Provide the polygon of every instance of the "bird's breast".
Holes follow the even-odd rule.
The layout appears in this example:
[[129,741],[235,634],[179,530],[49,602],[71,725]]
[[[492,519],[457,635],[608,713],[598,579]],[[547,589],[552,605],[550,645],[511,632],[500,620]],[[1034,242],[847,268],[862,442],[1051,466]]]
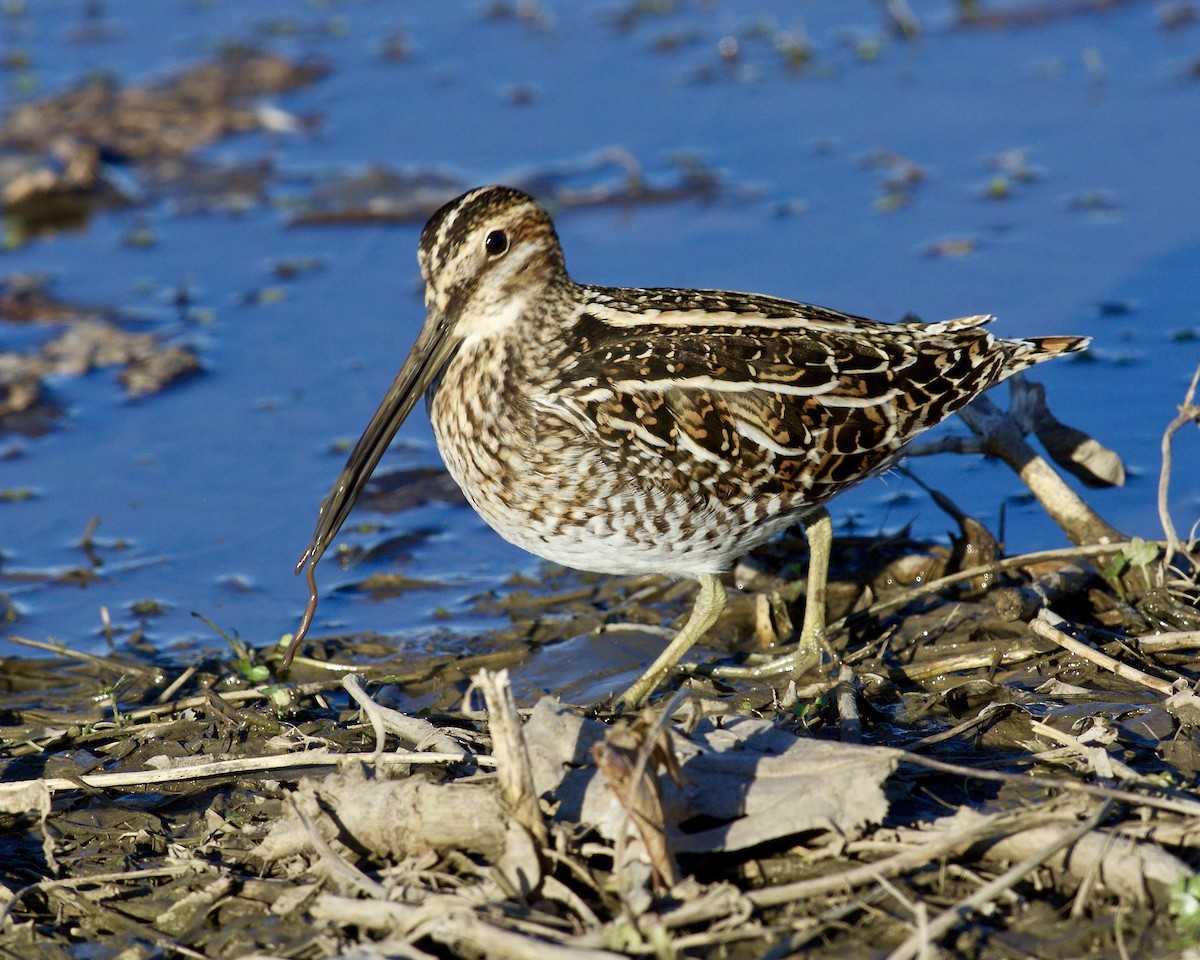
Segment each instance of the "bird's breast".
[[429,405],[434,432],[445,466],[478,514],[502,537],[537,556],[575,568],[611,573],[669,572],[687,574],[725,570],[741,551],[730,530],[745,522],[741,516],[716,517],[712,511],[720,506],[680,483],[659,483],[653,475],[671,469],[667,461],[653,466],[636,458],[622,459],[555,407],[553,393],[525,370],[520,352],[482,342],[465,344],[447,366]]

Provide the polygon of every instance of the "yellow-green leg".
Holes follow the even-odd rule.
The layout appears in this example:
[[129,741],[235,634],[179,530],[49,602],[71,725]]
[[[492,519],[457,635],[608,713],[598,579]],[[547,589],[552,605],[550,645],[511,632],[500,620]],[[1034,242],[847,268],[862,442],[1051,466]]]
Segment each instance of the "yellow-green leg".
[[805,523],[805,530],[810,552],[805,608],[800,638],[796,650],[788,654],[753,666],[731,667],[718,667],[712,671],[713,676],[730,679],[752,679],[785,675],[798,678],[821,664],[826,651],[836,661],[826,636],[826,613],[828,570],[831,555],[832,535],[832,522],[827,510],[822,507],[810,514]]
[[716,622],[728,602],[724,586],[714,574],[704,574],[699,577],[700,589],[690,617],[672,641],[642,676],[619,698],[622,705],[629,709],[638,709],[663,682],[678,662]]
[[822,662],[823,654],[827,652],[835,659],[826,635],[826,616],[828,573],[832,543],[832,523],[830,515],[824,507],[820,507],[810,517],[804,527],[810,551],[804,615],[798,649],[793,655],[797,662],[784,668],[797,678]]

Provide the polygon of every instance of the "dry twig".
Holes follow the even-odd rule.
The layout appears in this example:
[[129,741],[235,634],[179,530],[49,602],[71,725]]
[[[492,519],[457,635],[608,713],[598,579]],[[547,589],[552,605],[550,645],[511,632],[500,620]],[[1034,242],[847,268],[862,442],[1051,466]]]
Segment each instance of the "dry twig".
[[511,958],[515,960],[622,960],[624,955],[552,939],[553,931],[545,930],[546,939],[528,936],[506,929],[475,914],[466,902],[451,896],[432,897],[420,906],[395,902],[366,901],[323,894],[311,909],[315,917],[342,925],[355,925],[370,929],[393,929],[409,940],[424,936],[449,947],[469,950],[473,954]]
[[982,841],[1011,834],[1024,829],[1045,825],[1050,814],[1042,807],[991,814],[964,828],[944,831],[929,841],[911,846],[890,857],[837,873],[746,892],[745,897],[759,909],[807,900],[833,893],[848,891],[877,881],[882,877],[893,877],[929,864],[956,851],[966,849]]
[[375,734],[376,746],[372,762],[377,766],[384,752],[386,740],[386,732],[380,706],[374,702],[366,692],[358,675],[351,673],[342,678],[342,686],[358,705],[369,721]]
[[977,911],[1017,884],[1051,857],[1089,833],[1107,817],[1112,805],[1111,801],[1105,803],[1093,816],[1073,829],[1064,832],[1050,844],[1027,857],[967,898],[945,911],[918,931],[890,954],[887,960],[910,960],[919,955],[925,955],[927,948],[956,926],[972,913]]
[[475,677],[474,684],[483,694],[487,707],[489,728],[492,735],[494,758],[502,796],[505,804],[513,813],[515,819],[525,827],[540,849],[548,844],[548,833],[535,789],[528,750],[506,670],[494,672],[482,670]]
[[841,725],[841,742],[857,744],[861,742],[862,725],[857,703],[857,679],[852,668],[846,664],[842,664],[839,669],[836,702]]
[[383,886],[346,861],[330,845],[316,825],[306,814],[294,796],[289,796],[292,811],[299,821],[305,832],[308,843],[334,875],[340,877],[354,888],[358,889],[377,900],[386,898],[387,891]]
[[446,754],[457,754],[465,760],[467,752],[455,738],[426,719],[410,716],[399,711],[379,704],[366,693],[357,674],[348,674],[342,681],[343,686],[363,709],[370,720],[377,737],[377,756],[382,752],[385,733],[391,733],[406,742],[412,743],[418,751],[428,750],[432,752]]
[[985,395],[978,398],[960,411],[959,415],[973,431],[983,438],[988,452],[1001,458],[1018,474],[1051,517],[1063,530],[1072,542],[1078,544],[1104,544],[1128,539],[1096,514],[1062,479],[1046,461],[1026,441],[1017,425]]
[[[1163,797],[1129,790],[1056,777],[1038,776],[1037,783],[1045,790],[1060,790],[1094,796],[1128,804],[1134,807],[1144,807],[1166,811],[1193,818],[1200,817],[1200,802],[1179,796]],[[973,768],[934,759],[906,751],[898,751],[901,760],[915,765],[971,778],[1028,785],[1031,779],[1028,774],[1018,774],[980,768]]]
[[[297,753],[219,761],[182,764],[168,770],[148,770],[103,774],[91,774],[68,778],[52,777],[0,784],[0,799],[9,793],[28,789],[31,784],[41,784],[52,793],[93,788],[137,788],[170,783],[179,783],[204,778],[219,778],[270,774],[277,778],[282,771],[291,770],[298,779],[304,771],[316,768],[352,766],[375,758],[373,754],[355,752],[339,754],[322,748]],[[398,752],[384,755],[379,759],[383,765],[398,766],[413,764],[443,764],[459,762],[462,758],[457,754]],[[495,766],[491,757],[479,756],[473,760],[481,766]]]
[[1044,608],[1037,618],[1030,622],[1029,626],[1034,633],[1085,659],[1094,664],[1123,678],[1166,696],[1170,696],[1174,691],[1174,685],[1169,681],[1151,676],[1138,669],[1123,663],[1071,637],[1058,628],[1066,621]]
[[[1181,542],[1170,515],[1168,498],[1172,461],[1172,441],[1175,433],[1184,426],[1193,422],[1200,423],[1200,407],[1193,402],[1200,377],[1200,366],[1198,366],[1185,395],[1183,404],[1178,408],[1178,413],[1165,430],[1161,441],[1162,463],[1159,480],[1157,505],[1161,523],[1166,537],[1166,551],[1162,563],[1164,571],[1169,568],[1176,554],[1181,552]],[[1189,555],[1188,559],[1194,570],[1196,563]]]

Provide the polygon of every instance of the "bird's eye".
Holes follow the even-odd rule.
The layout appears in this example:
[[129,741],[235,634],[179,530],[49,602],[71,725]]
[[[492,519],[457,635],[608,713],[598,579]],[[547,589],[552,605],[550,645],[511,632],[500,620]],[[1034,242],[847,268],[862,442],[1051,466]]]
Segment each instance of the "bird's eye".
[[509,246],[509,242],[506,233],[501,230],[493,230],[486,235],[485,242],[485,249],[488,255],[492,257],[497,257],[503,255],[507,250]]

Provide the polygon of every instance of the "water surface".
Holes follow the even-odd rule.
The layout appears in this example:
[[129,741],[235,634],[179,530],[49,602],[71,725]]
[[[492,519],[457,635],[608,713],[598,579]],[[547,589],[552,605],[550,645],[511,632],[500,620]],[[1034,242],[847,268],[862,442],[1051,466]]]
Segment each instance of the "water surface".
[[[681,156],[717,176],[709,199],[564,210],[556,218],[572,274],[591,283],[731,288],[783,295],[888,320],[995,312],[1003,335],[1091,334],[1090,358],[1040,367],[1055,414],[1119,451],[1131,472],[1127,487],[1085,495],[1121,531],[1155,538],[1159,439],[1200,359],[1196,269],[1200,263],[1200,23],[1167,30],[1152,2],[996,29],[956,27],[951,4],[921,4],[922,35],[902,40],[872,2],[682,3],[624,24],[620,3],[542,4],[534,23],[481,4],[124,0],[89,18],[77,2],[36,2],[0,19],[6,103],[53,94],[102,71],[128,86],[167,76],[233,42],[328,62],[327,78],[267,104],[296,117],[319,116],[317,129],[224,138],[201,153],[208,162],[273,164],[266,203],[185,214],[176,199],[95,215],[83,230],[38,238],[0,254],[0,274],[50,272],[59,298],[116,307],[128,328],[153,330],[197,348],[206,372],[153,397],[128,402],[110,372],[55,379],[50,388],[67,413],[45,437],[4,437],[0,490],[32,489],[35,497],[1,504],[4,587],[20,613],[10,632],[99,652],[108,647],[100,609],[109,611],[117,644],[138,628],[163,651],[221,644],[192,610],[260,645],[295,627],[305,592],[291,570],[345,454],[336,443],[358,435],[399,365],[423,318],[415,251],[420,224],[291,226],[292,211],[323,186],[378,165],[397,171],[445,174],[467,186],[537,172],[571,173],[567,183],[620,188],[623,173],[591,161],[614,147],[634,158],[651,184],[678,184]],[[347,573],[326,560],[317,632],[377,630],[419,644],[449,623],[461,638],[501,621],[472,613],[473,599],[519,573],[539,577],[541,563],[499,540],[466,506],[437,503],[387,516],[358,512],[373,529],[341,539],[368,544],[406,536],[404,550]],[[944,456],[914,466],[977,518],[1003,527],[1010,552],[1051,547],[1064,541],[1003,465]],[[835,522],[942,537],[952,524],[908,480],[895,476],[870,482],[835,503]],[[1184,532],[1200,517],[1198,437],[1187,430],[1178,438],[1171,509]],[[377,603],[333,589],[377,567],[448,585]],[[383,461],[388,471],[439,464],[426,418],[415,415]],[[85,588],[23,579],[18,574],[54,574],[89,562],[76,543],[97,516],[98,580]],[[53,334],[3,327],[6,350]],[[892,187],[899,157],[920,169],[920,182]],[[130,605],[152,598],[166,611],[144,619]],[[809,61],[789,64],[787,45],[807,44]],[[407,58],[384,57],[388,37],[401,38]],[[279,262],[305,265],[293,280],[276,276]],[[150,230],[153,245],[129,246],[135,230]],[[191,309],[174,304],[183,286]]]

